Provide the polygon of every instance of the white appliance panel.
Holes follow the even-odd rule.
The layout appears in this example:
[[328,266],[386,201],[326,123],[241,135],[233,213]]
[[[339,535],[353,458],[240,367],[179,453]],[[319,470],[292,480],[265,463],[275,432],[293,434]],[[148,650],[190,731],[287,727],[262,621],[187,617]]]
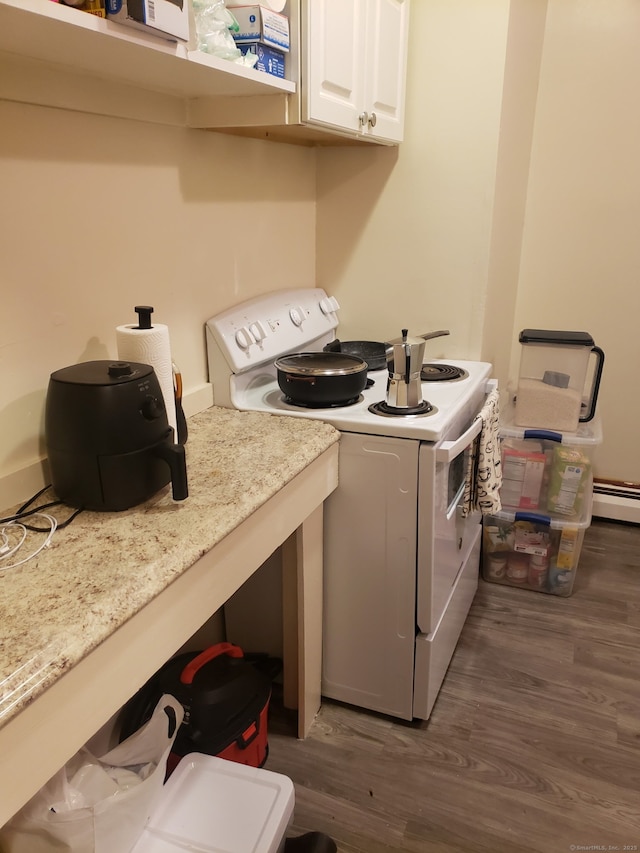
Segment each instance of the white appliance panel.
[[[420,529],[417,556],[417,602],[416,617],[418,630],[424,634],[434,631],[442,615],[460,567],[461,559],[467,555],[481,521],[480,513],[475,511],[464,517],[463,512],[464,482],[468,459],[477,431],[478,424],[472,420],[464,423],[463,431],[456,440],[440,442],[436,445],[422,444],[420,452],[420,469],[418,503],[418,514]],[[476,407],[481,406],[482,397]]]
[[[353,405],[333,408],[309,408],[297,406],[287,402],[278,385],[274,366],[264,365],[253,372],[234,376],[230,393],[230,401],[235,409],[286,414],[291,416],[324,420],[342,431],[418,439],[433,442],[442,439],[460,417],[460,413],[471,409],[479,396],[484,397],[484,387],[490,371],[490,364],[457,360],[456,365],[467,370],[470,375],[464,380],[439,383],[422,383],[423,397],[433,404],[436,410],[432,415],[382,416],[369,411],[369,405],[385,400],[388,372],[384,370],[369,372],[369,378],[373,380],[373,386],[364,390],[358,402]],[[435,365],[443,360],[431,360]]]
[[413,713],[416,718],[427,720],[430,716],[473,600],[478,586],[478,570],[481,542],[481,527],[477,525],[473,545],[466,561],[461,565],[444,612],[434,632],[430,634],[418,633],[415,643],[415,667]]
[[325,503],[324,572],[323,695],[381,712],[411,720],[413,697],[413,654],[415,638],[415,563],[417,476],[419,442],[354,434],[343,434],[340,443],[340,474],[338,487]]
[[[217,344],[217,351],[225,360],[232,373],[242,373],[264,363],[270,363],[284,353],[308,348],[310,342],[325,336],[331,341],[335,336],[334,331],[338,324],[337,318],[338,302],[334,297],[329,297],[321,288],[279,291],[254,299],[233,307],[209,320],[206,325],[208,347],[211,340]],[[215,366],[212,372],[212,353],[208,353],[210,373],[216,373]]]

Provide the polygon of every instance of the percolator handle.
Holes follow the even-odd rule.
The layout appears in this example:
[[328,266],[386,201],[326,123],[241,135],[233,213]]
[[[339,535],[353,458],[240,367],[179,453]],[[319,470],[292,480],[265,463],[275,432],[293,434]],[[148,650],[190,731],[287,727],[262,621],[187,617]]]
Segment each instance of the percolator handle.
[[222,642],[207,648],[185,666],[180,676],[181,683],[186,684],[192,684],[196,673],[208,662],[223,654],[236,658],[243,658],[244,654],[240,647],[227,642]]
[[587,422],[592,420],[595,414],[595,410],[598,393],[604,362],[604,352],[599,346],[593,346],[591,352],[595,353],[597,358],[597,362],[590,398],[590,407],[587,413],[579,418],[579,422]]

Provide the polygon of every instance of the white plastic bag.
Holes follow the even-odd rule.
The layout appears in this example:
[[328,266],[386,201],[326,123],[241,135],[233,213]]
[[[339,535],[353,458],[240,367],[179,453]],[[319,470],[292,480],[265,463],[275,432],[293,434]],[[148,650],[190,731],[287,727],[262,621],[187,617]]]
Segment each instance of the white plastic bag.
[[108,753],[97,759],[84,747],[0,830],[0,849],[6,853],[129,853],[139,838],[155,806],[164,782],[168,755],[183,718],[183,706],[173,697],[165,694],[161,697],[150,720],[140,729]]
[[250,54],[243,55],[233,39],[232,32],[237,32],[239,28],[236,18],[225,6],[225,0],[192,0],[197,38],[197,49],[220,58],[251,67],[257,62],[257,56]]

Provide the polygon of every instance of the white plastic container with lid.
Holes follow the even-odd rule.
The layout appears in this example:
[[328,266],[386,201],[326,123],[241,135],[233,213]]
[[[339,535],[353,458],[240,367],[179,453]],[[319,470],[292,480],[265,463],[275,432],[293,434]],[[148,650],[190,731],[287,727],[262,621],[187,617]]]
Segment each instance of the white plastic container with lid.
[[[520,426],[575,432],[580,424],[593,420],[604,361],[604,354],[601,348],[596,346],[591,335],[587,332],[526,329],[520,332],[519,340],[522,345],[515,411],[515,423]],[[587,380],[592,353],[596,357],[590,386],[587,390]]]
[[295,796],[293,782],[286,776],[263,769],[240,764],[208,755],[193,753],[184,757],[164,786],[160,800],[132,853],[184,853],[185,849],[209,853],[279,853],[284,847],[285,835],[293,814]]

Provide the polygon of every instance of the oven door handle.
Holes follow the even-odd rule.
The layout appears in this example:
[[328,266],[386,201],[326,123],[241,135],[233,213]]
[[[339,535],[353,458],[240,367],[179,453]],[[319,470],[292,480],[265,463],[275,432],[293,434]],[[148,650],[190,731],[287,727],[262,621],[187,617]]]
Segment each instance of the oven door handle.
[[483,423],[481,418],[476,418],[469,428],[455,441],[443,441],[436,450],[436,461],[441,462],[448,463],[452,461],[470,445],[482,430]]
[[[436,461],[441,462],[448,463],[452,461],[471,444],[481,431],[483,426],[483,422],[482,418],[478,416],[474,420],[470,427],[459,438],[454,441],[443,441],[436,450]],[[486,383],[486,391],[487,395],[498,387],[497,379],[489,379]]]

